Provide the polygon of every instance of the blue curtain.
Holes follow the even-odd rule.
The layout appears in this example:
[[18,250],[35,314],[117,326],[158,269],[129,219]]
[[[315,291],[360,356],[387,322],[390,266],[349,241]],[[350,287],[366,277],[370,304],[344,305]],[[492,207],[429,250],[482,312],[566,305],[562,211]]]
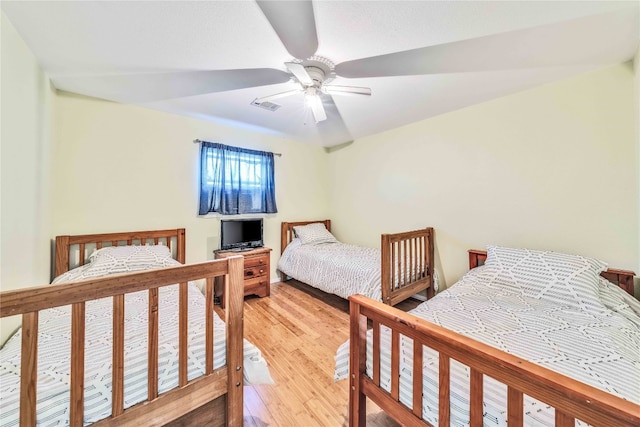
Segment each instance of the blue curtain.
[[246,149],[202,141],[201,146],[201,169],[199,214],[203,215],[212,212],[227,215],[258,213],[276,213],[274,170],[274,153]]

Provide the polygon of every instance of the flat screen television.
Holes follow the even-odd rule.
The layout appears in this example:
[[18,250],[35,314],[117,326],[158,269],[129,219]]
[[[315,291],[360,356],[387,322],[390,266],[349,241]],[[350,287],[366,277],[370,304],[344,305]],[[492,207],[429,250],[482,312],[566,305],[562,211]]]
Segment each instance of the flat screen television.
[[248,250],[263,246],[263,218],[258,219],[245,219],[221,220],[221,250],[235,249],[240,250]]

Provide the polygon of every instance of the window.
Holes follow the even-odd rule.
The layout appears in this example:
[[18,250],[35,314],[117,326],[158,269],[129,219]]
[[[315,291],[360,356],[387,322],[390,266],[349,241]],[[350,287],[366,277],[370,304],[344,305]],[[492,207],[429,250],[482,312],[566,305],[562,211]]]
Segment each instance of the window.
[[228,215],[259,213],[276,213],[274,173],[274,153],[251,150],[202,141],[201,146],[201,155],[200,203],[199,214],[203,215],[212,212]]

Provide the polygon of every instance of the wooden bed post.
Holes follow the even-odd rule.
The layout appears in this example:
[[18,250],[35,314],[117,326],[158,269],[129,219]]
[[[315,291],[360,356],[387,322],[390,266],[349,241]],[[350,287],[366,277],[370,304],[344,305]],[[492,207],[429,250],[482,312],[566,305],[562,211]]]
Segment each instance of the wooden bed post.
[[183,228],[179,229],[177,229],[177,251],[176,260],[183,264],[185,263],[185,248],[186,230]]
[[55,277],[68,271],[69,267],[69,240],[70,236],[66,235],[64,236],[56,236],[55,247],[56,254],[55,259]]
[[85,302],[80,302],[72,304],[71,331],[71,349],[70,358],[71,362],[70,381],[70,426],[83,427],[84,408],[85,360]]
[[[289,242],[288,241],[288,223],[286,222],[282,222],[281,225],[281,249],[280,254],[281,256]],[[285,282],[287,277],[285,273],[279,271],[278,273],[281,282]]]
[[349,416],[349,427],[365,427],[366,423],[366,396],[361,390],[361,379],[366,371],[366,350],[367,318],[361,315],[360,310],[361,306],[350,298],[350,366],[349,379],[350,383]]
[[390,234],[382,234],[381,237],[381,290],[382,302],[391,306],[391,295],[390,297],[392,282],[390,276],[393,274],[389,271],[393,268],[390,266],[396,261],[391,258],[390,249],[391,251]]
[[432,299],[435,295],[435,288],[434,270],[435,258],[434,251],[435,241],[434,230],[432,227],[428,227],[429,234],[427,246],[428,256],[428,274],[430,278],[430,286],[426,289],[427,295],[427,299]]
[[229,273],[224,296],[226,309],[225,314],[227,341],[227,365],[228,375],[227,414],[227,427],[243,426],[243,318],[244,296],[244,257],[238,256],[228,258],[229,266]]
[[36,311],[22,314],[21,372],[20,399],[20,426],[36,426],[36,405],[37,383],[38,324],[39,313]]
[[483,265],[487,257],[487,251],[470,249],[468,250],[469,262],[469,268],[470,270],[479,266]]
[[280,255],[281,253],[281,256],[289,242],[288,241],[288,223],[286,222],[282,222],[281,225],[281,248]]

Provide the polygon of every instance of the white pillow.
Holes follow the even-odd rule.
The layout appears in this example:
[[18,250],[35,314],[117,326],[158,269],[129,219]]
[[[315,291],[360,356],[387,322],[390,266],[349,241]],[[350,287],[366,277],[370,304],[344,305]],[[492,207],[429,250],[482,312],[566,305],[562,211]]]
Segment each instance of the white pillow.
[[543,298],[564,304],[586,308],[602,308],[602,303],[599,298],[599,287],[600,273],[607,268],[607,264],[597,259],[548,251],[540,251],[492,246],[488,246],[485,266],[495,270],[497,274],[495,283],[502,283],[507,287],[513,287],[520,290],[523,296],[539,299]]
[[75,281],[104,276],[112,274],[122,273],[182,265],[172,258],[168,248],[158,246],[130,246],[108,247],[95,251],[91,256],[88,264],[71,270],[55,278],[52,283],[53,284]]
[[172,256],[169,248],[165,245],[146,245],[138,246],[128,245],[126,246],[110,246],[95,250],[93,252],[89,257],[90,262],[92,262],[98,257],[108,255],[118,259],[127,258],[134,256],[153,256],[159,259],[162,258],[171,258]]
[[88,268],[88,273],[94,277],[104,275],[137,271],[160,268],[176,265],[177,262],[172,258],[168,247],[161,245],[150,245],[148,246],[126,246],[108,247],[95,251],[90,258],[91,261]]
[[314,223],[303,226],[297,226],[293,227],[295,235],[299,238],[302,244],[314,245],[324,243],[337,243],[337,239],[328,231],[323,223]]
[[93,276],[86,275],[86,273],[91,264],[85,264],[85,265],[78,267],[72,269],[54,278],[51,284],[55,284],[69,282],[73,282],[81,280],[88,278]]

